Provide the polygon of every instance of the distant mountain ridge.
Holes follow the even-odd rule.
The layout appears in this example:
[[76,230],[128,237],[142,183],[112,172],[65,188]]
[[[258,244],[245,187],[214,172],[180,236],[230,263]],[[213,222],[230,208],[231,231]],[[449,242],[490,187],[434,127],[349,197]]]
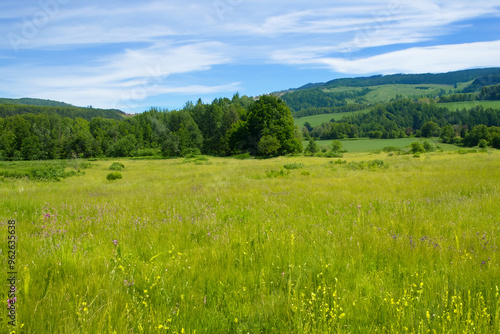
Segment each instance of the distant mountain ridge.
[[75,106],[67,103],[51,100],[46,99],[26,98],[15,99],[9,98],[0,98],[0,104],[18,104],[27,105],[38,106],[61,107],[75,107]]
[[467,70],[455,71],[444,73],[405,74],[381,75],[376,75],[368,77],[348,78],[341,78],[332,80],[325,83],[309,83],[294,90],[301,90],[322,87],[328,88],[344,86],[349,87],[363,87],[383,85],[394,84],[437,84],[452,85],[459,83],[471,81],[482,77],[486,77],[484,82],[488,82],[488,76],[500,76],[500,67],[497,68],[471,69]]

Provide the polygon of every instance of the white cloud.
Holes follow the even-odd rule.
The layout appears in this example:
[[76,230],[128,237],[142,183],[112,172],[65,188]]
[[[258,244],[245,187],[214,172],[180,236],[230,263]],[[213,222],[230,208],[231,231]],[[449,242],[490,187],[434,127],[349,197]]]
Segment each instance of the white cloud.
[[409,48],[404,50],[387,53],[365,58],[352,60],[346,58],[324,57],[319,57],[315,58],[304,56],[294,57],[294,54],[276,54],[277,61],[290,64],[301,65],[307,64],[327,68],[336,72],[351,74],[367,74],[416,73],[439,72],[451,71],[474,67],[493,67],[498,66],[498,59],[500,59],[500,41],[493,41],[451,45],[443,45],[428,47]]
[[[36,96],[64,100],[76,104],[89,103],[110,107],[128,94],[136,102],[159,94],[205,94],[233,90],[241,84],[222,82],[216,77],[202,85],[194,79],[179,86],[169,81],[172,75],[207,71],[217,65],[250,65],[286,64],[304,68],[324,68],[347,74],[442,71],[480,66],[498,66],[499,53],[498,42],[475,43],[414,48],[415,43],[422,45],[442,44],[448,34],[462,31],[469,20],[500,16],[500,6],[491,0],[362,0],[342,2],[336,0],[290,1],[196,0],[148,0],[140,2],[128,0],[89,1],[27,0],[21,3],[11,1],[0,3],[0,58],[8,59],[1,66],[0,91],[15,96]],[[364,51],[358,54],[380,54],[362,59],[350,59],[349,52]],[[49,12],[40,3],[60,1],[60,7]],[[48,20],[36,22],[44,13],[48,15]],[[383,54],[389,45],[391,50],[406,49]],[[36,23],[37,27],[30,32],[27,27]],[[483,39],[496,40],[498,35]],[[18,40],[12,43],[12,36],[18,36]],[[63,60],[58,51],[68,57]]]
[[213,43],[196,43],[178,46],[174,44],[162,43],[148,48],[135,50],[129,49],[119,55],[108,56],[95,65],[57,66],[53,65],[45,67],[37,64],[25,64],[0,68],[4,78],[0,81],[0,90],[6,92],[11,96],[37,96],[61,100],[78,105],[86,105],[90,102],[101,107],[113,107],[121,101],[128,100],[140,101],[149,97],[167,93],[190,93],[197,94],[233,90],[239,85],[235,83],[209,86],[195,85],[189,85],[182,87],[177,87],[174,82],[169,82],[169,76],[176,74],[190,73],[209,70],[212,66],[225,64],[231,61],[222,51],[226,45]]

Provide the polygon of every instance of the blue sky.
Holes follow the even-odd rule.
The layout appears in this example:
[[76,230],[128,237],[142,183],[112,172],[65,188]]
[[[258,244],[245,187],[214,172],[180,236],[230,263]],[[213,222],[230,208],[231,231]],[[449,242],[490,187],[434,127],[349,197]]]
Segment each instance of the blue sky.
[[57,100],[77,105],[119,109],[131,113],[141,112],[155,106],[173,109],[201,98],[207,103],[218,97],[230,97],[235,93],[252,96],[298,87],[311,82],[322,82],[342,77],[366,76],[376,74],[444,72],[472,68],[500,66],[500,4],[490,0],[465,1],[461,0],[353,0],[349,1],[323,0],[298,1],[228,0],[87,1],[65,0],[14,1],[7,0],[0,3],[0,97],[31,97]]

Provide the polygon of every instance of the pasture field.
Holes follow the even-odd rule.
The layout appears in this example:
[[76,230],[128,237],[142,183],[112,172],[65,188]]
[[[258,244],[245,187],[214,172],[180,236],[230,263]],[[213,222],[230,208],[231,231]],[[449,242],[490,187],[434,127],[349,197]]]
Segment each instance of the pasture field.
[[299,118],[294,118],[295,123],[301,130],[306,122],[309,122],[311,126],[315,127],[324,123],[330,122],[331,119],[335,119],[337,121],[341,119],[346,116],[352,116],[356,114],[369,112],[370,109],[366,109],[353,112],[336,113],[328,114],[322,114],[310,116],[307,116]]
[[[8,293],[8,221],[15,219],[17,241],[15,257],[16,328],[8,326],[7,309],[3,306],[0,317],[2,332],[31,333],[428,333],[499,333],[500,326],[500,151],[462,155],[452,152],[423,154],[420,158],[404,155],[348,153],[341,159],[286,157],[265,160],[201,157],[193,159],[152,160],[116,160],[125,166],[122,180],[106,181],[110,166],[115,160],[85,161],[85,172],[54,182],[31,181],[27,179],[0,178],[1,279],[5,306]],[[76,166],[72,162],[66,167],[68,171]]]
[[380,102],[387,102],[394,98],[398,95],[409,98],[418,98],[422,96],[437,96],[442,89],[448,92],[455,89],[452,85],[442,85],[432,84],[428,85],[424,84],[418,85],[406,85],[397,84],[393,85],[388,85],[374,86],[369,88],[375,89],[365,96],[368,103],[372,104]]
[[[459,150],[459,147],[455,145],[442,143],[439,138],[408,138],[386,139],[355,138],[357,139],[349,139],[341,140],[344,149],[351,153],[358,153],[379,151],[386,147],[395,147],[403,150],[409,147],[413,142],[418,141],[422,142],[427,141],[437,149],[437,146],[444,151],[455,151]],[[331,144],[332,140],[319,140],[315,142],[321,147],[329,148]],[[307,147],[309,141],[304,141],[303,146]]]

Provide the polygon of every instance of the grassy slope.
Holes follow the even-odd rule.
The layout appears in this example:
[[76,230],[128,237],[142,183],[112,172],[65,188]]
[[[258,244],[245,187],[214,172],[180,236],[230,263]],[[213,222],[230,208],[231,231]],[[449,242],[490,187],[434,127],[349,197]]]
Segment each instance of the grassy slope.
[[[408,156],[379,156],[390,168],[375,171],[355,170],[330,164],[331,159],[301,157],[258,160],[210,159],[210,165],[183,164],[181,160],[138,161],[124,160],[123,180],[112,182],[105,181],[111,161],[95,162],[84,176],[70,178],[58,183],[36,183],[20,180],[0,183],[0,232],[5,241],[7,219],[17,218],[17,321],[26,333],[166,332],[204,333],[251,332],[277,333],[306,332],[425,332],[429,329],[439,332],[498,332],[500,328],[499,266],[500,152],[489,154],[430,154],[417,160]],[[303,170],[293,170],[287,178],[266,178],[266,171],[282,169],[283,164],[303,163]],[[367,154],[346,154],[344,159],[350,162],[374,159]],[[1,242],[2,267],[6,268],[7,242]],[[2,269],[0,279],[6,281],[6,272]]]
[[[410,98],[417,98],[428,95],[435,96],[440,92],[440,89],[443,89],[447,92],[455,88],[451,85],[434,85],[388,85],[369,87],[374,90],[369,93],[365,97],[368,103],[387,102],[399,95]],[[415,87],[427,87],[430,89],[418,89]]]
[[305,122],[309,122],[313,127],[320,125],[323,123],[328,122],[332,119],[339,120],[343,117],[346,116],[351,116],[356,114],[368,112],[371,109],[364,109],[366,110],[362,110],[354,112],[337,113],[329,114],[323,114],[311,116],[308,116],[294,119],[295,123],[295,124],[299,126],[299,128],[302,128]]

